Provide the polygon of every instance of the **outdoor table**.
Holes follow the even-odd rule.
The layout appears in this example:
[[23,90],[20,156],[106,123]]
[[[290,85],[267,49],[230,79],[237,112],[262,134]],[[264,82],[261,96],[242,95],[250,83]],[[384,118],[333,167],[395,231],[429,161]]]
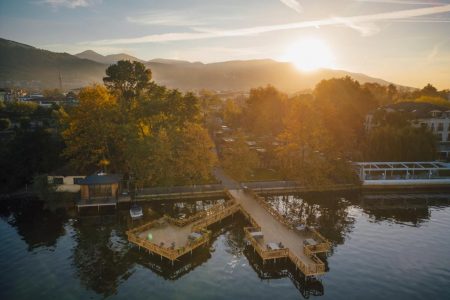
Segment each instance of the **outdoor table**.
[[315,239],[309,238],[307,239],[305,239],[304,242],[305,245],[313,245],[313,246],[318,244],[317,241],[313,240]]
[[188,238],[190,239],[188,240],[192,240],[194,241],[202,237],[202,235],[200,233],[194,232],[190,234]]
[[280,248],[278,244],[277,243],[269,242],[271,243],[267,243],[267,246],[269,250],[279,250]]
[[262,232],[260,231],[256,231],[258,232],[251,232],[250,235],[255,238],[263,238],[264,236]]

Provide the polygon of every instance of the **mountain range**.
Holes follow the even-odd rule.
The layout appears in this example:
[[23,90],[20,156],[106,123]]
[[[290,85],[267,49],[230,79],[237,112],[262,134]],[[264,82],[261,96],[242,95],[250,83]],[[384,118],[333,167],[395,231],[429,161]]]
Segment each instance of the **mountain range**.
[[300,72],[292,64],[268,59],[256,60],[231,61],[212,63],[191,62],[178,60],[164,59],[155,59],[147,61],[125,54],[102,55],[90,50],[73,55],[66,53],[56,53],[5,39],[0,39],[0,87],[13,85],[25,87],[52,88],[59,87],[59,79],[61,75],[63,89],[79,88],[88,84],[101,82],[106,68],[121,59],[134,60],[144,63],[152,71],[153,79],[159,84],[184,91],[204,89],[235,92],[240,91],[247,91],[252,88],[270,84],[287,93],[292,93],[313,88],[320,80],[335,77],[350,76],[362,83],[369,82],[374,82],[385,85],[389,82],[362,74],[340,70],[326,69],[321,69],[314,72]]

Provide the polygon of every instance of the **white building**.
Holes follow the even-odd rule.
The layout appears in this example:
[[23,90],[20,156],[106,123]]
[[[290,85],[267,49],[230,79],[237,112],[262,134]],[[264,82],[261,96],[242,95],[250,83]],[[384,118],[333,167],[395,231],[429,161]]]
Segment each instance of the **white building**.
[[450,159],[450,108],[429,103],[413,102],[401,102],[377,108],[377,111],[371,113],[366,116],[365,124],[365,128],[368,132],[373,128],[378,126],[374,118],[377,112],[383,111],[387,113],[391,113],[398,112],[408,114],[411,118],[411,125],[417,127],[427,127],[437,138],[440,157],[443,159]]

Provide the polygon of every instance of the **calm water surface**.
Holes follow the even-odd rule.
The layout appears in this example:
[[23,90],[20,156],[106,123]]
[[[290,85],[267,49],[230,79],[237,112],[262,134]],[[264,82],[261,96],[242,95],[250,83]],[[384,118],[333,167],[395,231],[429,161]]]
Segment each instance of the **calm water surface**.
[[[320,299],[450,299],[450,194],[399,194],[339,196],[290,196],[268,197],[267,201],[293,222],[305,222],[318,228],[333,244],[333,249],[326,259],[328,272],[318,280],[305,281],[289,262],[263,264],[246,245],[242,228],[247,224],[239,215],[214,227],[214,240],[208,248],[200,249],[172,266],[158,257],[142,252],[128,243],[125,236],[126,230],[143,222],[131,222],[126,209],[97,215],[95,211],[77,215],[75,211],[35,201],[17,201],[0,204],[0,299],[132,299],[141,298],[164,299],[281,299],[315,298]],[[146,221],[164,214],[185,218],[222,200],[167,202],[145,206]]]

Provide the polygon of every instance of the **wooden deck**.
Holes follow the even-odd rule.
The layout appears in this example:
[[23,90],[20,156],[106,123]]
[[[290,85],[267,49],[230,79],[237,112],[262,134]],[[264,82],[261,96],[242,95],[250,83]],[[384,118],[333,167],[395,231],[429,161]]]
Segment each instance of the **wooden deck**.
[[167,216],[127,231],[128,240],[152,253],[159,255],[173,261],[199,247],[208,243],[210,239],[211,232],[207,230],[207,226],[217,222],[235,213],[239,210],[239,206],[233,199],[223,204],[218,204],[207,210],[196,214],[187,219],[174,219]]
[[81,208],[96,207],[98,207],[97,208],[99,212],[101,207],[112,207],[117,208],[117,200],[114,198],[108,197],[110,198],[104,198],[85,200],[81,200],[77,201],[76,205],[78,212],[79,212]]
[[[129,241],[154,253],[171,260],[172,262],[181,256],[207,243],[211,237],[207,227],[239,211],[249,220],[251,226],[244,228],[245,234],[247,239],[254,249],[264,261],[281,258],[289,258],[299,270],[306,276],[313,276],[325,273],[325,265],[315,254],[330,251],[330,243],[313,228],[306,230],[298,230],[288,222],[261,197],[250,190],[246,191],[240,190],[231,190],[226,192],[231,200],[223,204],[219,204],[206,211],[201,212],[185,220],[172,219],[166,216],[160,219],[130,230],[127,233]],[[192,241],[192,233],[196,233],[197,239]],[[261,232],[257,238],[252,235],[256,232]]]
[[[250,221],[252,227],[245,228],[247,238],[263,260],[274,259],[288,257],[302,272],[306,276],[320,275],[325,273],[325,264],[314,254],[322,252],[326,252],[330,250],[330,243],[315,230],[311,229],[307,231],[296,230],[292,225],[287,223],[285,219],[277,212],[262,198],[254,194],[250,191],[236,190],[231,190],[230,195],[241,207],[247,217],[251,217]],[[281,249],[273,250],[266,249],[269,243],[281,244],[285,247]],[[250,235],[252,231],[261,231],[264,238],[254,238]],[[308,239],[312,239],[318,243],[315,245],[305,245],[304,241]]]

